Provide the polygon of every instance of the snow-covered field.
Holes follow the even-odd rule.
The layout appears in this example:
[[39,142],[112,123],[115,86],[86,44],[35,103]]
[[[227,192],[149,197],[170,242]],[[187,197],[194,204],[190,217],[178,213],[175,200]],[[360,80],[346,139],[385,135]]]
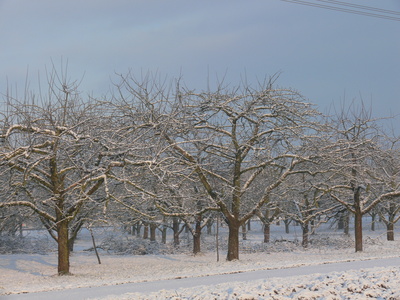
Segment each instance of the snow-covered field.
[[[91,251],[83,251],[91,247],[90,234],[84,232],[77,242],[74,253],[71,258],[71,269],[73,276],[56,276],[57,260],[55,251],[45,254],[14,254],[0,255],[0,299],[8,299],[5,295],[55,290],[63,290],[64,296],[71,289],[85,287],[96,287],[108,285],[119,285],[125,283],[140,282],[197,277],[206,277],[210,279],[205,285],[167,290],[147,294],[133,293],[124,293],[118,296],[110,296],[106,294],[95,299],[263,299],[400,299],[400,265],[370,268],[364,268],[363,264],[372,259],[400,257],[400,241],[387,242],[383,226],[373,232],[366,228],[364,232],[364,252],[355,254],[353,239],[327,227],[318,231],[311,237],[312,243],[308,249],[303,249],[297,242],[300,235],[299,227],[291,226],[291,234],[284,233],[283,227],[274,225],[272,229],[271,243],[263,245],[261,230],[255,226],[248,234],[248,240],[241,243],[242,250],[240,261],[226,262],[223,239],[218,263],[215,248],[212,252],[213,237],[204,235],[203,253],[196,256],[190,255],[190,247],[182,246],[180,250],[170,254],[166,252],[148,255],[121,255],[111,254],[104,251],[100,252],[101,264],[98,264],[95,254]],[[301,266],[312,266],[347,261],[360,261],[359,266],[363,268],[339,272],[320,272],[312,275],[292,276],[283,278],[277,277],[256,280],[215,284],[211,275],[218,274],[243,273],[254,270],[280,269]]]

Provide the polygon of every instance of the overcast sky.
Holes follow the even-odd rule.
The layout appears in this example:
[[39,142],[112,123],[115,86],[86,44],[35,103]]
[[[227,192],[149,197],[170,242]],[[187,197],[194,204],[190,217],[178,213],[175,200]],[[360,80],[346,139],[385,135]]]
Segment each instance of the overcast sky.
[[[28,70],[32,87],[39,71],[43,78],[45,66],[50,67],[52,60],[58,65],[68,60],[69,76],[75,80],[84,76],[81,88],[84,92],[105,93],[116,73],[127,73],[130,68],[135,75],[149,71],[172,77],[182,74],[187,86],[201,90],[207,88],[207,81],[214,81],[225,76],[225,81],[236,85],[244,75],[250,84],[281,71],[277,84],[295,89],[324,112],[334,103],[338,108],[341,102],[361,98],[374,109],[376,115],[400,114],[400,22],[351,14],[284,2],[279,0],[221,0],[217,1],[157,0],[71,0],[67,1],[47,0],[0,0],[0,92],[5,93],[7,84],[22,87]],[[352,0],[353,3],[400,11],[400,0]]]

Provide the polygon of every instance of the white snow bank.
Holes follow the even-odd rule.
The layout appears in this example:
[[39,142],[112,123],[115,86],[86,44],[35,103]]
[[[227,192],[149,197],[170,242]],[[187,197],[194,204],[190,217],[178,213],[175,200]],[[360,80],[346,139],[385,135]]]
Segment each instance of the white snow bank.
[[221,284],[213,286],[203,286],[189,289],[183,288],[173,291],[162,291],[146,295],[138,293],[129,293],[115,297],[111,297],[101,298],[106,300],[121,299],[154,300],[165,299],[177,300],[190,299],[194,300],[223,299],[240,299],[244,300],[259,299],[344,299],[380,299],[391,300],[400,299],[400,286],[399,267],[392,267],[390,268],[376,268],[367,270],[353,271],[349,271],[345,273],[336,272],[325,275],[314,275],[286,278],[277,278],[247,282],[241,282]]

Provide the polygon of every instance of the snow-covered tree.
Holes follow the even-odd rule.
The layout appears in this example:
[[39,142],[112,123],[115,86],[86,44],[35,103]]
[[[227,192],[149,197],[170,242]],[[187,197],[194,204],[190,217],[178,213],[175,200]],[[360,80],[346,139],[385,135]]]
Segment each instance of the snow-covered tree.
[[[153,128],[154,132],[165,144],[165,148],[157,158],[159,167],[173,163],[174,172],[186,177],[188,170],[197,177],[207,194],[212,207],[217,207],[223,214],[229,229],[229,236],[227,260],[239,259],[239,234],[240,226],[250,219],[268,200],[272,191],[293,174],[296,165],[309,158],[298,154],[296,150],[302,140],[309,138],[310,128],[317,126],[313,119],[318,113],[294,90],[274,88],[271,80],[254,89],[247,85],[229,88],[220,85],[217,90],[196,93],[177,84],[175,89],[156,88],[157,93],[148,94],[148,87],[154,88],[157,84],[146,82],[139,82],[131,76],[127,76],[119,89],[127,88],[135,97],[134,105],[140,102],[147,112],[147,124]],[[281,170],[278,176],[259,185],[259,189],[263,191],[257,199],[246,195],[261,174],[269,174],[271,170],[277,168]]]
[[362,217],[383,201],[400,196],[400,182],[397,173],[393,174],[385,172],[386,164],[382,164],[382,160],[387,154],[383,146],[385,142],[385,135],[377,119],[372,118],[371,111],[366,109],[364,105],[357,109],[354,104],[343,110],[332,119],[332,125],[333,133],[330,145],[320,150],[325,154],[328,169],[325,192],[329,192],[330,196],[345,207],[348,211],[354,214],[355,224],[355,252],[363,251],[362,226]]
[[83,99],[78,90],[77,82],[68,81],[67,74],[58,72],[54,69],[47,74],[47,85],[37,94],[27,91],[22,99],[8,92],[1,120],[1,132],[0,159],[2,174],[9,176],[9,184],[3,187],[1,207],[23,206],[32,210],[39,216],[45,227],[58,244],[58,275],[70,274],[70,245],[76,233],[86,218],[90,218],[90,212],[104,201],[107,192],[99,190],[105,180],[109,167],[109,161],[105,160],[104,148],[101,141],[102,122],[101,111],[90,99]]

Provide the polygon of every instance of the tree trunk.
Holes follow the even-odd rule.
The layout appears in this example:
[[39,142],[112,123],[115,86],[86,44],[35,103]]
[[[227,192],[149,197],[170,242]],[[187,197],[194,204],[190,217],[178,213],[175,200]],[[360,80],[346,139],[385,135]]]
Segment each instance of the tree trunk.
[[247,222],[247,230],[250,231],[251,231],[251,220],[250,218]]
[[178,218],[174,217],[173,220],[173,242],[174,246],[178,246],[180,244],[179,235],[180,234],[179,229],[179,222]]
[[162,244],[166,244],[167,238],[167,226],[165,225],[163,225],[162,230],[162,241],[161,239]]
[[148,239],[149,237],[149,226],[146,222],[144,225],[143,239]]
[[301,225],[302,229],[302,246],[303,248],[307,248],[309,243],[309,226],[308,222],[306,222]]
[[193,236],[193,254],[195,254],[195,255],[201,251],[201,216],[199,216],[199,217],[196,221],[195,232]]
[[387,222],[387,240],[390,241],[394,241],[394,224],[393,222],[389,222],[388,224]]
[[70,266],[69,257],[70,255],[68,243],[68,221],[63,220],[58,222],[57,227],[57,231],[58,239],[57,237],[58,249],[58,275],[69,275],[70,273]]
[[140,222],[139,221],[136,225],[136,236],[140,237],[138,236],[140,236],[141,228],[142,227]]
[[355,218],[355,251],[358,252],[362,252],[363,250],[363,238],[362,233],[363,235],[362,228],[362,213],[360,205],[361,202],[360,195],[361,188],[359,187],[358,186],[354,194],[354,198]]
[[136,235],[136,225],[134,224],[132,225],[131,226],[131,235]]
[[363,241],[362,222],[362,216],[361,212],[357,211],[356,210],[355,219],[355,251],[358,252],[362,252],[363,250]]
[[68,244],[69,250],[70,253],[74,251],[74,245],[75,239],[71,239],[70,237]]
[[242,238],[243,240],[247,240],[247,231],[246,224],[245,222],[242,226]]
[[291,222],[291,220],[287,219],[284,220],[285,228],[285,233],[288,234],[290,233],[289,226]]
[[153,223],[151,223],[150,226],[150,241],[156,241],[156,234],[157,224]]
[[[316,227],[315,222],[316,224],[315,219],[312,219],[310,222],[311,230],[311,234],[314,235],[315,235]],[[318,217],[319,219],[319,216]]]
[[212,230],[213,220],[210,218],[207,222],[207,234],[210,235],[212,234]]
[[201,252],[201,237],[200,233],[195,233],[193,236],[193,254],[195,255]]
[[71,231],[70,229],[69,232],[69,241],[68,239],[69,251],[72,252],[73,252],[75,242],[77,238],[78,234],[80,231],[83,225],[83,222],[79,222],[79,224],[74,226]]
[[264,237],[264,243],[269,243],[270,241],[270,223],[268,222],[269,223],[264,223],[263,229]]
[[371,223],[371,231],[375,231],[376,215],[377,214],[373,213],[371,215],[372,220]]
[[344,217],[344,234],[346,235],[350,235],[350,215],[347,211]]
[[337,229],[339,230],[343,230],[344,228],[345,223],[344,222],[344,215],[341,213],[338,218]]
[[389,207],[389,209],[388,222],[386,222],[387,230],[387,240],[390,241],[394,241],[394,224],[396,211],[396,207],[394,203],[395,202],[390,202]]
[[240,227],[237,221],[231,220],[230,219],[228,226],[229,233],[228,240],[228,248],[227,259],[228,261],[237,260],[239,259],[239,229]]

